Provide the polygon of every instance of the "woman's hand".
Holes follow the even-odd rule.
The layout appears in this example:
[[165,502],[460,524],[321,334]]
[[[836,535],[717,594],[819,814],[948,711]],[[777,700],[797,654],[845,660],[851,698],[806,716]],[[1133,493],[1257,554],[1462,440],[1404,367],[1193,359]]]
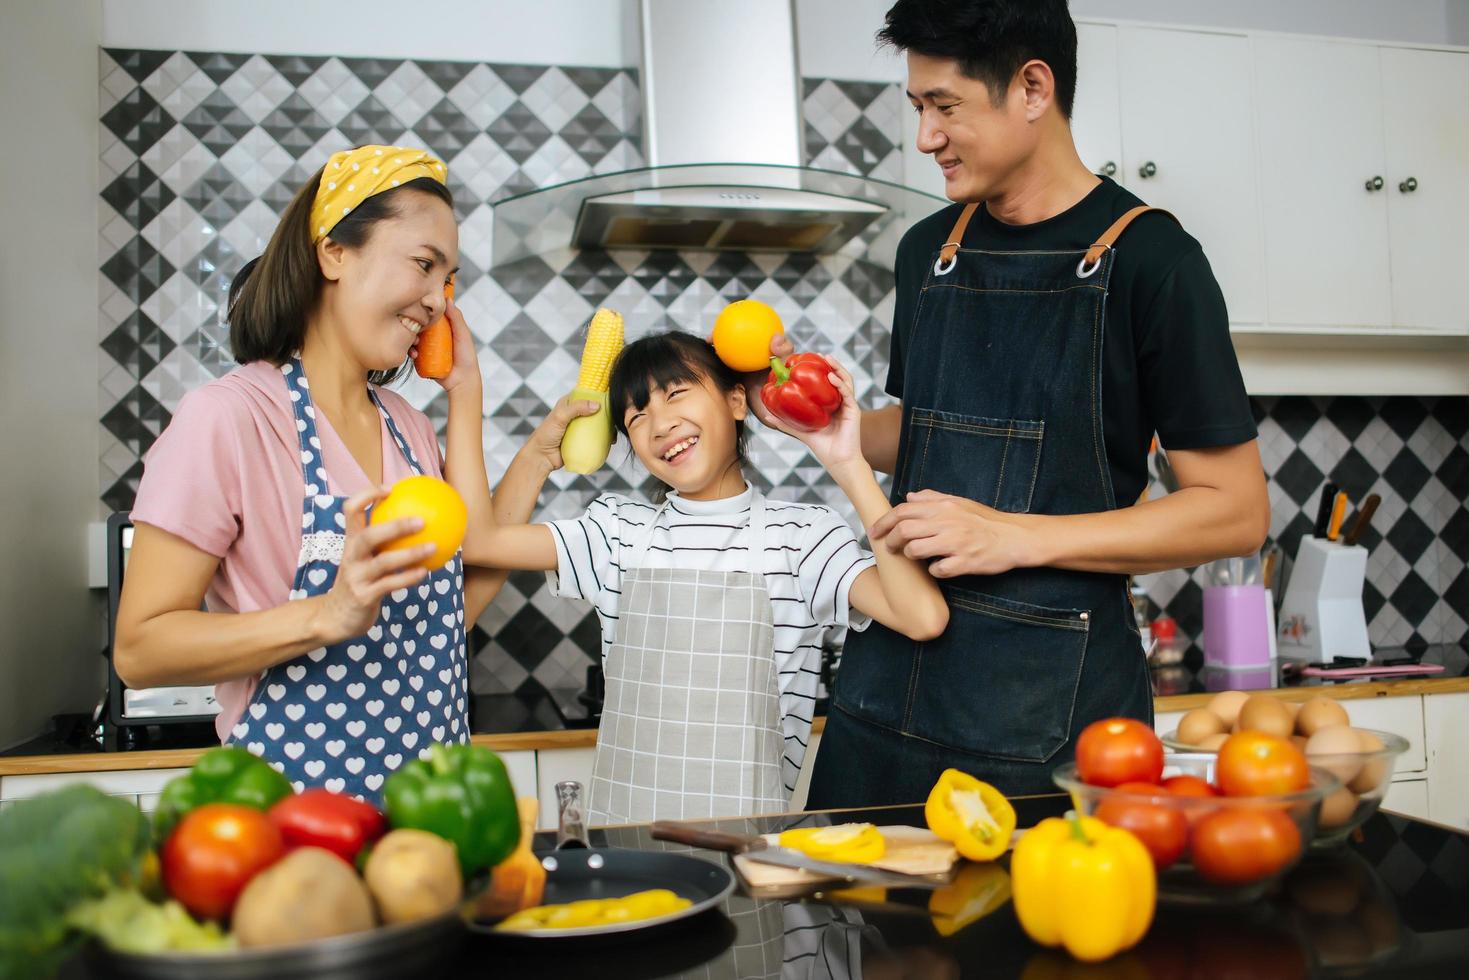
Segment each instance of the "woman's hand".
[[474,340],[460,309],[450,298],[446,303],[445,315],[449,322],[453,341],[453,364],[448,376],[435,380],[444,390],[452,395],[459,391],[477,394],[483,391],[483,383]]
[[601,407],[595,400],[573,400],[567,396],[559,400],[551,412],[537,427],[522,450],[554,470],[563,467],[560,445],[567,427],[574,418],[596,414]]
[[757,394],[756,400],[765,413],[761,420],[768,418],[767,425],[792,436],[805,444],[829,472],[840,480],[841,470],[856,463],[866,465],[861,452],[860,434],[861,412],[856,400],[854,386],[851,376],[833,357],[823,355],[830,368],[827,378],[841,395],[841,405],[826,427],[815,432],[797,431],[769,412]]
[[433,554],[435,546],[429,543],[398,550],[381,550],[386,544],[423,529],[421,518],[405,518],[368,526],[366,508],[387,496],[391,487],[384,485],[355,495],[343,505],[346,520],[344,549],[332,588],[322,598],[317,627],[323,646],[363,636],[379,617],[384,597],[396,590],[405,589],[421,581],[429,572],[415,565]]

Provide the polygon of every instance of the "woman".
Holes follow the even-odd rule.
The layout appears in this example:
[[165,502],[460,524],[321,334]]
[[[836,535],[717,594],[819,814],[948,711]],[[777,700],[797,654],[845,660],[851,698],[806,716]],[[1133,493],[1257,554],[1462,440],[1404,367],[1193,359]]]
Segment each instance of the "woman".
[[[293,198],[264,253],[232,288],[229,339],[240,367],[188,395],[147,456],[133,515],[135,538],[117,621],[116,668],[130,687],[217,683],[220,736],[268,759],[299,787],[310,784],[373,798],[390,772],[432,742],[468,739],[466,630],[502,586],[505,573],[463,568],[459,554],[433,572],[415,567],[433,546],[383,551],[383,546],[422,527],[416,518],[367,526],[367,510],[395,481],[420,472],[448,479],[469,506],[471,542],[493,522],[482,450],[482,385],[473,341],[460,313],[444,294],[457,262],[457,235],[444,165],[423,151],[371,145],[336,154]],[[382,385],[401,375],[419,331],[446,314],[453,328],[455,368],[441,382],[448,400],[447,452],[442,462],[431,421]],[[547,473],[560,463],[557,447],[566,422],[583,409],[562,404],[517,457],[502,485],[503,518],[525,520]]]

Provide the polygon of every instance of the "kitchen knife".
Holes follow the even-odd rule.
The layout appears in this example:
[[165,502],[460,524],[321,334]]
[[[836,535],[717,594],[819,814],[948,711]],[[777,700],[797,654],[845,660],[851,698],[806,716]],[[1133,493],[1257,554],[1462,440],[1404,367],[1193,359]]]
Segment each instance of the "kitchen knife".
[[1381,497],[1377,494],[1371,494],[1362,504],[1351,526],[1344,539],[1344,544],[1350,546],[1355,545],[1368,528],[1370,521],[1381,502]]
[[1328,482],[1323,487],[1317,515],[1313,527],[1313,536],[1319,538],[1326,537],[1328,526],[1338,491],[1337,484]]
[[1339,492],[1334,502],[1326,536],[1328,540],[1335,541],[1339,538],[1341,526],[1344,518],[1348,500],[1346,492]]
[[649,826],[653,839],[665,840],[735,854],[741,854],[758,863],[777,865],[841,880],[901,888],[936,889],[948,883],[947,878],[933,878],[908,875],[866,865],[815,860],[799,851],[772,845],[761,836],[746,837],[702,828],[686,823],[671,821],[655,821]]

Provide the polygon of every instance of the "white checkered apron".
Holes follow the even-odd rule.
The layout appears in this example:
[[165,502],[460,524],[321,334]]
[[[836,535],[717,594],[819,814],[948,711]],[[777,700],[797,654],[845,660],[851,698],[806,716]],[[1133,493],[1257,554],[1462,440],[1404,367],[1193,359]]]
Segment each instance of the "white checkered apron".
[[614,642],[605,659],[606,692],[589,795],[589,824],[639,823],[659,819],[691,819],[785,812],[789,801],[780,776],[784,742],[781,728],[772,609],[761,568],[765,534],[764,500],[756,491],[751,500],[747,571],[717,572],[645,567],[644,563],[661,508],[638,541],[623,577],[623,592]]

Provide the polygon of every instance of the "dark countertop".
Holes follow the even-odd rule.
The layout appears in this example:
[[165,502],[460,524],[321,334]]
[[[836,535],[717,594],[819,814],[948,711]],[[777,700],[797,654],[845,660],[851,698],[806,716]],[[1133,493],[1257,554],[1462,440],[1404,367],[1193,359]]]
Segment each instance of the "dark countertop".
[[1328,678],[1291,676],[1282,671],[1283,660],[1270,667],[1247,670],[1225,670],[1204,666],[1202,648],[1191,644],[1185,648],[1182,663],[1166,666],[1152,666],[1151,673],[1155,697],[1161,698],[1182,695],[1212,693],[1225,690],[1289,690],[1319,688],[1337,688],[1375,684],[1387,685],[1438,679],[1469,678],[1469,643],[1432,645],[1418,648],[1374,648],[1373,655],[1376,660],[1410,657],[1419,663],[1440,665],[1446,668],[1440,673],[1417,676],[1389,675],[1377,677]]
[[[613,937],[530,941],[471,935],[375,976],[597,978],[842,978],[936,980],[955,977],[1090,978],[1153,978],[1157,980],[1283,980],[1315,976],[1432,978],[1469,976],[1469,835],[1380,812],[1346,846],[1309,855],[1272,894],[1250,905],[1216,909],[1161,905],[1141,945],[1102,964],[1086,965],[1032,943],[1023,932],[1009,902],[948,938],[937,934],[927,913],[927,892],[888,890],[880,907],[833,899],[758,899],[738,890],[717,910],[657,928]],[[643,826],[591,831],[592,845],[655,850],[684,849],[654,841]],[[884,824],[923,825],[921,807],[898,807],[832,815],[833,822],[858,818]],[[1020,826],[1026,827],[1069,807],[1062,795],[1016,799]],[[799,816],[719,821],[719,829],[740,833],[777,831]],[[61,975],[71,980],[89,976],[76,958]],[[536,851],[550,850],[555,838],[543,833],[536,838]],[[698,857],[727,864],[727,856],[697,850]]]

